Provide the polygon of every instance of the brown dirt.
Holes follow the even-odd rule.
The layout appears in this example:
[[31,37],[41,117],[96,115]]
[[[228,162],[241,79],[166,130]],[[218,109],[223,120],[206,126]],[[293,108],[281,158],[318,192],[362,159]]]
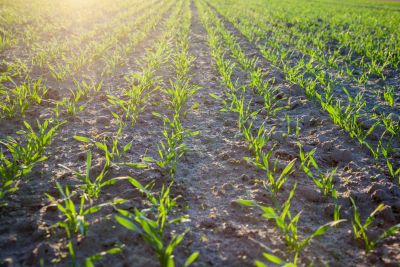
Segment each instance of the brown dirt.
[[[254,259],[262,259],[262,252],[268,251],[285,258],[287,250],[281,235],[272,222],[265,220],[258,211],[240,206],[234,201],[238,199],[252,199],[273,206],[271,195],[255,180],[265,178],[264,173],[247,163],[242,157],[251,156],[237,126],[236,114],[220,112],[222,105],[208,94],[212,93],[223,97],[225,88],[220,84],[220,78],[213,66],[205,30],[200,23],[196,8],[192,2],[192,28],[190,34],[190,53],[196,57],[191,73],[193,83],[202,86],[188,106],[199,104],[198,108],[190,109],[184,124],[188,128],[201,131],[200,135],[190,138],[187,143],[190,149],[179,164],[173,196],[181,195],[179,214],[190,214],[191,221],[174,229],[179,232],[187,227],[191,229],[176,253],[177,266],[181,266],[192,251],[200,251],[200,259],[192,266],[254,266]],[[338,167],[335,185],[339,192],[343,218],[351,220],[352,212],[349,197],[353,197],[359,204],[363,219],[381,201],[390,207],[378,217],[373,231],[380,233],[386,227],[400,222],[400,188],[388,180],[388,175],[378,168],[369,154],[345,133],[332,123],[316,104],[308,101],[300,89],[286,82],[280,72],[261,59],[260,53],[239,34],[230,24],[225,23],[229,30],[236,34],[247,55],[260,58],[259,65],[276,78],[276,87],[280,88],[285,100],[295,104],[291,110],[279,112],[277,118],[265,120],[261,115],[257,122],[269,128],[276,125],[273,141],[277,146],[274,157],[287,161],[299,156],[296,141],[300,141],[306,150],[317,149],[317,160],[322,168]],[[79,115],[64,126],[49,149],[49,160],[37,166],[18,192],[10,198],[10,205],[0,214],[0,266],[38,266],[41,258],[45,260],[45,266],[52,266],[51,259],[62,259],[58,266],[71,266],[67,256],[66,242],[63,230],[48,230],[60,218],[57,211],[49,202],[44,194],[58,195],[54,182],[71,185],[78,183],[72,174],[59,165],[63,164],[73,169],[84,170],[86,149],[71,137],[75,135],[85,135],[98,133],[111,137],[116,130],[104,95],[97,95]],[[400,261],[400,234],[392,237],[379,244],[378,248],[367,256],[361,246],[354,241],[351,234],[351,224],[347,222],[316,239],[301,255],[303,265],[314,261],[314,266],[396,266]],[[81,240],[75,240],[79,260],[118,244],[126,244],[123,253],[106,257],[95,266],[158,266],[154,252],[139,236],[119,226],[113,218],[115,211],[109,207],[88,218],[91,225],[88,236]],[[323,197],[309,178],[304,173],[296,172],[288,181],[279,197],[283,202],[296,181],[298,185],[291,210],[295,212],[303,211],[299,224],[301,234],[306,235],[318,227],[332,220],[332,201]],[[156,104],[163,101],[163,95],[158,92],[153,96],[149,107],[141,116],[134,128],[125,130],[122,142],[126,143],[133,140],[133,148],[128,155],[129,160],[138,161],[143,155],[156,156],[156,145],[162,137],[163,122],[153,116],[152,112],[166,113],[165,106]],[[122,207],[129,210],[143,206],[143,197],[126,182],[122,182],[105,189],[98,203],[112,200],[116,197],[129,199]],[[131,54],[130,69],[121,67],[114,76],[105,80],[105,90],[114,91],[125,85],[122,76],[137,66],[135,62],[160,34],[162,29],[158,28]],[[112,169],[107,176],[112,177],[128,175],[135,177],[144,184],[154,179],[161,180],[164,175],[156,167],[144,170],[133,170],[128,168]],[[302,121],[300,136],[290,135],[285,138],[281,136],[287,129],[285,114]],[[21,120],[0,121],[0,136],[4,137],[15,132],[23,124]],[[26,118],[30,121],[50,116],[49,110],[38,107]],[[172,70],[165,64],[158,73],[167,82]],[[102,162],[100,154],[95,152],[93,172],[98,172]],[[237,70],[236,77],[243,77],[243,73]],[[261,108],[256,100],[253,108]]]

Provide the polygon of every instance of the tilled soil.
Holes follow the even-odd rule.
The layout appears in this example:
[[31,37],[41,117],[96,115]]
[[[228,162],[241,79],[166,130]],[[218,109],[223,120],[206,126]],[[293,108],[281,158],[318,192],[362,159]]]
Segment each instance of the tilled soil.
[[[218,73],[215,69],[207,42],[207,34],[200,22],[197,9],[192,2],[192,22],[190,36],[190,53],[196,57],[190,73],[193,83],[202,86],[189,102],[191,107],[183,124],[191,130],[201,130],[200,134],[185,141],[190,149],[179,162],[172,194],[176,196],[180,195],[178,214],[189,214],[191,221],[171,229],[181,233],[187,226],[191,229],[176,252],[177,265],[181,266],[192,251],[200,251],[200,257],[193,266],[254,266],[254,259],[262,259],[262,252],[271,252],[283,258],[287,255],[287,249],[281,234],[275,227],[274,223],[263,218],[258,210],[241,206],[235,201],[239,199],[251,199],[267,205],[275,205],[271,195],[258,180],[265,180],[265,174],[247,162],[243,158],[251,155],[247,145],[238,128],[236,114],[220,111],[222,104],[209,93],[223,97],[226,89],[221,85]],[[371,156],[344,132],[334,125],[317,104],[309,101],[301,90],[285,81],[281,73],[262,60],[259,51],[234,29],[230,24],[226,22],[226,27],[237,36],[240,44],[248,56],[260,58],[259,65],[275,77],[275,85],[282,93],[282,105],[288,102],[291,109],[278,112],[277,117],[264,120],[261,113],[257,124],[264,123],[267,129],[276,126],[272,139],[276,145],[274,157],[287,162],[298,157],[297,141],[301,142],[306,151],[317,149],[316,158],[320,166],[326,169],[338,168],[334,186],[338,189],[342,216],[347,221],[314,240],[300,256],[302,264],[314,262],[314,266],[396,266],[400,261],[400,238],[398,234],[385,240],[372,252],[366,255],[363,249],[363,244],[353,239],[350,222],[353,212],[349,197],[356,199],[363,219],[381,202],[389,206],[378,215],[371,232],[376,236],[389,226],[400,222],[400,188],[388,179],[388,175],[376,166]],[[63,126],[49,149],[49,159],[35,168],[29,179],[11,199],[8,207],[3,210],[0,219],[0,266],[38,266],[42,258],[46,266],[53,266],[52,259],[61,259],[57,266],[70,266],[64,231],[48,228],[60,219],[57,209],[48,200],[45,194],[58,195],[55,182],[72,186],[79,182],[63,165],[75,170],[84,170],[87,148],[73,139],[74,135],[91,135],[112,136],[116,131],[105,95],[97,95],[77,117]],[[115,212],[110,206],[89,217],[90,226],[88,236],[80,240],[75,240],[79,260],[116,245],[125,244],[124,252],[106,257],[95,266],[158,266],[154,252],[139,236],[121,227],[114,219]],[[322,196],[313,183],[304,173],[297,171],[288,180],[278,198],[279,203],[285,201],[295,182],[297,186],[291,208],[292,213],[302,212],[299,222],[300,234],[307,235],[333,218],[333,201]],[[157,144],[162,138],[163,122],[151,112],[168,113],[162,103],[165,98],[161,92],[156,92],[150,100],[149,106],[141,115],[134,128],[124,130],[122,144],[133,141],[133,147],[127,156],[130,160],[138,162],[142,156],[157,156]],[[129,183],[122,181],[105,189],[98,203],[107,202],[117,197],[127,199],[122,208],[129,210],[143,206],[144,198]],[[151,33],[135,51],[130,62],[130,69],[119,69],[116,75],[105,80],[106,89],[112,91],[124,85],[123,74],[136,68],[135,58],[140,57],[161,33],[159,28]],[[153,180],[162,181],[166,175],[154,166],[147,169],[139,170],[121,167],[110,170],[107,177],[132,176],[144,184]],[[302,121],[299,137],[292,134],[285,136],[287,129],[285,114]],[[1,121],[1,136],[10,135],[22,125],[21,121]],[[99,173],[103,164],[100,154],[95,152],[92,173]],[[157,74],[167,81],[173,71],[165,63]],[[35,117],[48,118],[47,110],[41,107],[27,118],[34,122]],[[254,109],[261,108],[263,103],[255,98]],[[240,71],[235,71],[236,78],[241,78],[244,74]]]

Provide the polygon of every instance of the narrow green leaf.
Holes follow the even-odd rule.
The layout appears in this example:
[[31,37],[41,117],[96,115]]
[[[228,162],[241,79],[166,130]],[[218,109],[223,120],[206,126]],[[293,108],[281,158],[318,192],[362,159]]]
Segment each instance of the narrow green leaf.
[[284,264],[284,261],[277,257],[277,256],[267,253],[263,253],[263,256],[268,260],[273,263],[281,265]]
[[255,264],[256,267],[267,267],[267,265],[262,262],[258,260],[256,260],[254,264]]
[[78,136],[73,136],[74,139],[78,141],[85,142],[91,142],[91,139],[87,138],[88,137]]
[[250,200],[241,199],[234,201],[237,202],[239,204],[247,206],[257,206],[254,202]]
[[139,163],[129,162],[125,162],[127,163],[122,163],[122,165],[123,165],[134,168],[140,169],[144,169],[148,167],[148,165],[144,163]]
[[200,254],[200,253],[196,251],[197,252],[193,252],[186,261],[184,265],[184,267],[188,267],[189,266],[198,259],[198,258]]
[[136,225],[129,220],[123,217],[116,215],[115,217],[116,221],[126,228],[132,231],[137,231],[137,229]]

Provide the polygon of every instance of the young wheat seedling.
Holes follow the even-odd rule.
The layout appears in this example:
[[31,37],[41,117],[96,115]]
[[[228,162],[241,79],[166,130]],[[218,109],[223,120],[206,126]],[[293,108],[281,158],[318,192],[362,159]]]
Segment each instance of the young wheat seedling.
[[395,225],[384,231],[379,237],[374,240],[370,240],[367,233],[367,230],[372,223],[374,222],[374,218],[376,214],[384,209],[385,205],[382,203],[376,207],[374,211],[368,216],[364,223],[365,224],[361,223],[360,215],[357,207],[354,200],[350,198],[353,206],[354,212],[354,216],[352,222],[353,232],[356,239],[362,239],[365,245],[365,249],[367,253],[376,247],[377,243],[390,236],[400,231],[400,224]]

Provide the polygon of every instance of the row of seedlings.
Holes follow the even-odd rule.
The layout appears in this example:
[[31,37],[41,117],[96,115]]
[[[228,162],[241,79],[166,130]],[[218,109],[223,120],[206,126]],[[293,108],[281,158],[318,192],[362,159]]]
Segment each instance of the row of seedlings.
[[[189,221],[188,215],[177,216],[177,201],[181,196],[172,197],[171,192],[174,188],[174,178],[179,160],[188,149],[184,143],[185,139],[198,133],[184,127],[182,123],[188,99],[196,92],[197,87],[191,84],[188,73],[194,58],[188,54],[189,38],[188,40],[191,19],[190,2],[184,0],[182,12],[178,15],[180,19],[178,24],[174,24],[170,31],[166,33],[171,41],[170,45],[172,50],[169,58],[173,63],[175,75],[168,84],[164,84],[161,90],[168,100],[167,103],[168,115],[153,113],[156,118],[162,119],[164,123],[163,138],[159,143],[158,148],[159,158],[155,159],[146,156],[144,160],[155,164],[167,173],[168,178],[162,181],[161,190],[155,190],[156,181],[151,182],[145,186],[133,178],[129,178],[132,185],[144,194],[148,200],[150,208],[140,209],[135,208],[134,213],[119,209],[120,215],[116,216],[116,220],[122,225],[128,229],[139,234],[155,251],[159,261],[160,266],[175,266],[174,252],[176,248],[182,241],[189,228],[179,234],[174,232],[168,233],[174,225]],[[193,252],[182,265],[187,266],[191,265],[199,256],[199,252]]]
[[[126,125],[114,111],[113,113],[117,122],[117,134],[113,137],[111,141],[107,140],[98,141],[80,136],[74,136],[75,139],[86,143],[93,142],[94,146],[99,149],[105,159],[103,167],[99,174],[94,175],[92,172],[92,152],[89,150],[87,154],[85,172],[76,171],[72,170],[65,166],[62,166],[70,171],[81,183],[73,186],[74,190],[70,190],[70,185],[63,186],[57,182],[57,188],[62,198],[58,199],[48,194],[49,200],[57,207],[62,219],[50,227],[51,232],[58,231],[55,229],[59,228],[64,229],[69,256],[68,264],[72,266],[94,266],[94,261],[101,260],[105,255],[121,253],[124,245],[119,245],[84,258],[83,255],[77,255],[78,250],[76,248],[88,233],[90,224],[88,219],[105,207],[113,207],[126,201],[118,198],[99,204],[93,204],[100,199],[102,190],[105,187],[117,183],[122,178],[108,178],[107,173],[111,168],[121,164],[138,167],[142,167],[144,165],[124,162],[122,163],[118,162],[124,157],[126,152],[131,148],[132,143],[121,146],[120,139],[122,135],[123,126]],[[78,90],[84,90],[84,94],[95,93],[101,91],[101,84],[97,84],[91,85],[85,84],[85,86],[78,86]],[[52,259],[42,259],[41,265],[50,260],[54,265],[58,263],[62,260],[63,254],[60,257]],[[59,110],[54,111],[58,121]],[[164,51],[156,51],[155,54],[160,55]],[[139,38],[145,38],[140,31]],[[156,58],[148,53],[148,58]],[[145,27],[145,29],[154,27],[154,25]],[[155,23],[152,19],[148,24]],[[179,4],[174,8],[178,10]]]
[[[231,104],[224,99],[224,104],[232,111],[239,113],[239,127],[249,144],[249,148],[253,154],[253,158],[246,159],[257,167],[265,171],[267,178],[264,182],[267,190],[271,192],[275,203],[271,206],[267,206],[248,200],[239,200],[238,202],[247,206],[259,207],[262,211],[265,218],[275,220],[277,228],[281,229],[289,249],[294,252],[293,260],[289,264],[295,265],[298,260],[299,253],[315,237],[323,234],[330,228],[344,221],[339,218],[340,207],[338,204],[337,193],[333,185],[333,179],[336,169],[326,173],[319,167],[314,157],[315,150],[305,153],[302,149],[300,142],[298,142],[300,164],[299,169],[304,171],[312,180],[324,196],[331,196],[336,204],[334,212],[334,220],[320,227],[307,237],[301,240],[298,235],[297,223],[301,212],[294,216],[290,215],[290,204],[296,187],[296,183],[287,200],[280,206],[277,201],[277,194],[294,170],[295,159],[291,161],[278,172],[278,160],[272,161],[273,152],[275,145],[271,144],[271,137],[274,127],[270,131],[266,131],[263,124],[257,129],[251,129],[254,127],[252,117],[257,115],[258,111],[251,112],[251,99],[246,105],[244,96],[236,96],[233,92],[238,91],[238,85],[233,82],[231,76],[235,67],[228,60],[224,60],[223,53],[214,51],[223,51],[223,46],[217,42],[225,44],[232,52],[232,56],[247,74],[250,84],[240,87],[243,91],[248,87],[264,96],[267,117],[272,117],[281,109],[286,109],[274,95],[274,89],[268,86],[268,82],[263,82],[262,71],[255,62],[244,55],[234,37],[227,32],[215,15],[205,11],[206,15],[203,20],[210,36],[210,42],[216,63],[223,79],[225,86],[231,90],[227,94]],[[354,210],[354,218],[352,222],[355,238],[364,240],[366,252],[374,248],[379,241],[395,233],[400,229],[400,225],[392,226],[374,240],[368,240],[366,230],[373,221],[374,215],[383,209],[385,205],[381,204],[369,215],[366,225],[361,223],[355,203],[352,199]],[[264,257],[268,260],[280,264],[286,264],[284,261],[269,253],[264,253]],[[256,266],[266,266],[261,262],[256,260]],[[295,134],[299,136],[299,128],[296,127]],[[274,107],[272,111],[267,107]],[[218,41],[218,32],[221,36]],[[211,22],[212,26],[206,24]],[[268,152],[263,151],[268,148]]]
[[[400,183],[400,166],[396,166],[395,152],[397,151],[395,144],[399,141],[400,125],[397,119],[394,118],[392,114],[377,116],[370,114],[366,108],[367,104],[362,92],[359,93],[355,96],[351,96],[349,92],[345,90],[347,98],[346,102],[336,98],[333,89],[335,85],[330,78],[323,75],[324,71],[316,69],[312,63],[306,64],[304,59],[299,61],[293,66],[285,60],[275,56],[289,53],[276,53],[274,52],[288,49],[277,42],[269,43],[265,45],[260,41],[268,41],[265,37],[260,37],[261,33],[261,29],[256,26],[251,26],[240,21],[232,15],[227,7],[217,9],[250,41],[254,41],[254,36],[258,36],[256,44],[265,59],[277,65],[285,74],[287,80],[298,85],[305,90],[307,97],[311,100],[319,103],[324,110],[328,113],[334,123],[338,125],[348,133],[350,137],[356,140],[371,153],[377,163],[386,164],[388,172],[395,182]],[[313,73],[322,75],[321,78],[316,77]],[[374,141],[375,137],[370,137],[375,135],[378,141]],[[321,88],[322,92],[318,91],[317,88]],[[308,73],[311,75],[304,75]]]

